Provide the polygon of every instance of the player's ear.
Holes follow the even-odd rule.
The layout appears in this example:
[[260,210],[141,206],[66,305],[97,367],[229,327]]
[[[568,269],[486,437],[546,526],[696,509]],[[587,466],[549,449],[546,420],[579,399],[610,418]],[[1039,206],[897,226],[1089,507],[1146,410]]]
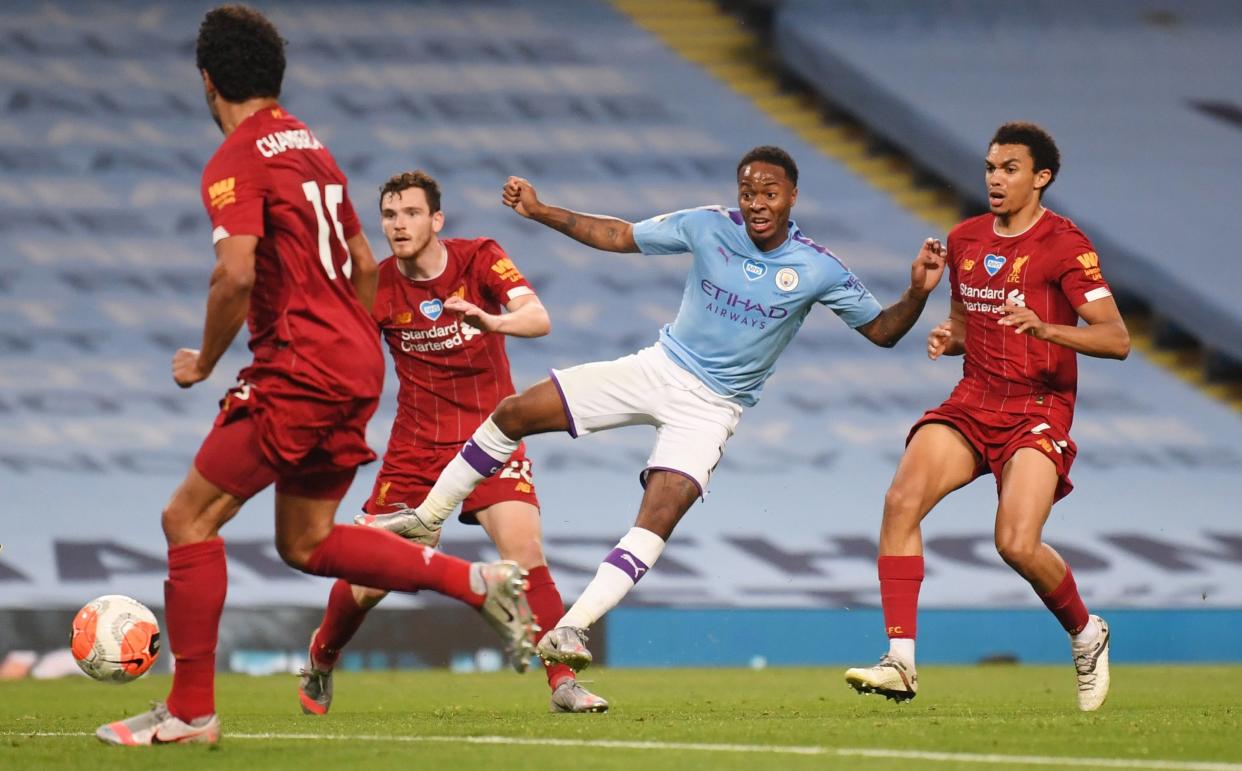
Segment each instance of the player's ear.
[[204,69],[200,71],[207,96],[210,98],[216,94],[216,89],[208,72]]
[[1045,187],[1051,182],[1052,177],[1052,173],[1050,169],[1041,169],[1036,172],[1034,176],[1034,186],[1036,190],[1042,192]]
[[445,220],[444,214],[442,210],[435,212],[432,216],[432,225],[433,233],[438,234],[440,233],[444,226]]
[[790,204],[791,209],[796,202],[798,194],[798,187],[794,186],[791,191]]

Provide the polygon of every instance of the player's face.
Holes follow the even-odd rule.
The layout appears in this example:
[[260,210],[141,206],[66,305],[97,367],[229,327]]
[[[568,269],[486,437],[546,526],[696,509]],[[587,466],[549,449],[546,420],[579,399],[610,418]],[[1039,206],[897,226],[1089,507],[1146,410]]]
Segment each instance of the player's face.
[[381,202],[381,224],[393,254],[399,259],[413,258],[423,251],[443,226],[443,212],[431,213],[424,189],[414,187],[386,195]]
[[1034,169],[1034,160],[1028,147],[1021,144],[994,145],[990,147],[985,160],[987,192],[991,213],[1003,217],[1010,216],[1038,202],[1039,192],[1049,181],[1051,174],[1046,169],[1036,173]]
[[757,161],[746,165],[738,172],[738,202],[748,234],[754,243],[765,251],[777,247],[786,240],[790,210],[796,201],[797,192],[782,167],[768,162]]

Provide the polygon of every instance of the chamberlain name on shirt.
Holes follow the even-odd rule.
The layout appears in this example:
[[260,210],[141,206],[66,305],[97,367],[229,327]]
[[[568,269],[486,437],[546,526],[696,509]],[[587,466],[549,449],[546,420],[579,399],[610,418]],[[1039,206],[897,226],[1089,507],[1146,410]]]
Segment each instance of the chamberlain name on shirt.
[[255,140],[256,147],[262,156],[266,158],[271,158],[290,149],[305,150],[318,150],[324,147],[309,129],[293,129],[271,133]]

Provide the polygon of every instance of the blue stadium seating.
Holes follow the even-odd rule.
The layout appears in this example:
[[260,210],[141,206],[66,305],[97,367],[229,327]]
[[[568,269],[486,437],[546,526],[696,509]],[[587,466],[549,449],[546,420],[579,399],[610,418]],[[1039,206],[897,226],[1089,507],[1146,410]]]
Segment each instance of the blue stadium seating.
[[1050,206],[1076,220],[1096,242],[1113,282],[1148,302],[1157,316],[1198,337],[1209,352],[1242,363],[1242,264],[1238,257],[1237,202],[1242,196],[1237,160],[1242,157],[1242,86],[1235,74],[1242,69],[1242,6],[1228,0],[1194,0],[1172,4],[1111,0],[1071,3],[1044,0],[1014,4],[985,4],[955,0],[790,0],[779,7],[774,28],[781,58],[796,73],[971,198],[982,200],[982,156],[995,128],[1006,120],[1032,120],[1047,126],[1062,147],[1063,169],[1047,198]]

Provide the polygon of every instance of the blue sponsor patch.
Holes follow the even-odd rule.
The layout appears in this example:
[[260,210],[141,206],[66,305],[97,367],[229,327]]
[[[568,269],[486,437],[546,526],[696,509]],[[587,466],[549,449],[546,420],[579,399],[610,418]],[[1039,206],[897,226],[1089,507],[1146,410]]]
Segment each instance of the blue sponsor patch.
[[756,280],[766,275],[768,268],[764,263],[751,259],[747,259],[743,265],[743,270],[748,280]]
[[993,276],[997,274],[1007,261],[1006,257],[989,253],[985,258],[984,263],[985,268],[988,273]]
[[424,316],[433,321],[437,320],[441,315],[443,311],[443,305],[442,301],[437,299],[420,302],[419,308],[420,311]]

